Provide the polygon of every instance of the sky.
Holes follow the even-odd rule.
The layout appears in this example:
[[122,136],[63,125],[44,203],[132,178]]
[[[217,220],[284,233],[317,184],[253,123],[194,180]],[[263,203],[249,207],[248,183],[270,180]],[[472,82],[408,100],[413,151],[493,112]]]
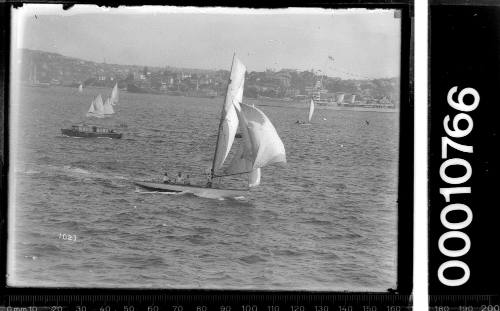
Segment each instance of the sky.
[[26,5],[13,11],[13,41],[15,47],[47,51],[91,61],[131,65],[229,70],[233,53],[237,55],[250,71],[278,70],[284,68],[315,71],[330,76],[355,79],[399,77],[401,19],[394,17],[394,10],[369,10],[363,9],[347,10],[303,9],[264,10],[246,9],[157,7],[101,8],[94,6],[78,6],[63,12],[61,5]]

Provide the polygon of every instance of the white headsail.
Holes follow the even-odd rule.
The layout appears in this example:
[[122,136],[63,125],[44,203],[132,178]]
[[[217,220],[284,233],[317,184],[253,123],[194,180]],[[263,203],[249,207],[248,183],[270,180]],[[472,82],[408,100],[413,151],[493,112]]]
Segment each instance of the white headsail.
[[262,169],[258,168],[251,171],[248,176],[248,186],[251,187],[255,187],[259,185],[260,184],[261,176],[261,170]]
[[274,127],[267,117],[262,111],[255,107],[244,104],[235,106],[240,122],[240,127],[243,140],[242,147],[232,160],[230,165],[226,170],[226,174],[236,174],[245,172],[249,173],[248,178],[249,187],[253,187],[260,184],[261,173],[260,168],[272,163],[282,162],[286,162],[286,156],[284,146]]
[[315,107],[314,101],[311,99],[310,103],[309,112],[308,121],[310,122],[312,118]]
[[91,114],[94,113],[95,110],[94,105],[95,99],[92,101],[87,114]]
[[114,114],[114,110],[112,106],[112,100],[109,98],[107,98],[103,106],[103,113],[106,115]]
[[96,96],[96,97],[92,102],[87,114],[87,117],[93,116],[94,117],[103,117],[104,115],[104,106],[103,104],[101,95],[100,94]]
[[111,103],[112,105],[116,105],[117,104],[119,100],[119,96],[117,83],[116,83],[112,91],[111,96]]
[[284,146],[276,130],[273,125],[264,113],[259,109],[253,106],[241,104],[242,113],[241,114],[247,127],[249,136],[249,140],[251,144],[254,158],[253,163],[253,169],[264,167],[269,164],[282,162],[286,164],[286,154]]
[[235,106],[242,102],[244,81],[246,68],[238,58],[234,57],[231,69],[230,79],[227,91],[225,102],[223,106],[219,131],[213,167],[214,170],[221,168],[228,155],[234,140],[235,135],[238,127],[238,118],[235,110]]

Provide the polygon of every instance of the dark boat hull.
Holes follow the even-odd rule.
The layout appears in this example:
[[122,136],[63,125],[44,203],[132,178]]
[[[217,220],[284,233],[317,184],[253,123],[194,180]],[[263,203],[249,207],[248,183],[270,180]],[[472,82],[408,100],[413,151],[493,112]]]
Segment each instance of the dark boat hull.
[[102,137],[106,138],[119,139],[122,137],[122,133],[106,133],[86,132],[77,131],[70,129],[61,129],[62,134],[68,136],[74,137],[91,138],[97,138]]
[[153,182],[141,181],[135,181],[134,184],[148,190],[160,192],[187,193],[189,193],[200,197],[220,199],[218,198],[237,198],[244,197],[248,193],[248,189],[226,189],[210,188],[202,186],[190,185],[169,184]]

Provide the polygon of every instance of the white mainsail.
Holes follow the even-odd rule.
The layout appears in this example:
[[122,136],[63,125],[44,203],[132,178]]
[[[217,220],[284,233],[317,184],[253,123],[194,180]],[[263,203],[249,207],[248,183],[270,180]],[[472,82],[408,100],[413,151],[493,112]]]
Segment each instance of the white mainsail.
[[101,95],[99,94],[96,98],[95,102],[94,103],[95,113],[102,114],[104,114],[104,107]]
[[314,102],[311,98],[309,110],[308,121],[309,122],[311,121],[315,107]]
[[104,117],[104,106],[103,104],[101,95],[100,94],[96,96],[96,97],[92,102],[87,114],[87,117],[93,116],[94,117]]
[[117,83],[116,83],[112,91],[111,96],[111,103],[112,105],[116,105],[117,104],[119,100],[119,96]]
[[83,86],[84,85],[80,84],[78,90],[81,94],[83,91]]
[[228,155],[234,141],[234,139],[238,126],[238,118],[235,109],[235,104],[238,104],[242,102],[244,81],[246,68],[238,58],[234,57],[231,69],[231,73],[225,101],[222,111],[215,156],[213,166],[213,171],[221,168]]

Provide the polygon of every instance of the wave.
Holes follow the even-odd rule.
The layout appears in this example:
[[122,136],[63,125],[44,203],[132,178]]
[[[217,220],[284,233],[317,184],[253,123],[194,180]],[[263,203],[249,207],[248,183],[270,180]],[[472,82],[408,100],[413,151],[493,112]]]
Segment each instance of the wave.
[[57,246],[53,244],[42,243],[44,244],[34,246],[32,249],[36,254],[44,254],[44,255],[53,253],[57,253],[61,251],[61,249]]
[[313,224],[320,225],[331,225],[332,223],[332,222],[327,220],[323,220],[312,218],[308,218],[303,221],[300,222],[303,223]]
[[248,264],[253,264],[261,262],[266,262],[267,260],[259,256],[260,255],[253,255],[245,256],[238,258],[239,260],[244,262]]
[[66,138],[77,139],[81,139],[85,137],[71,136],[70,136],[63,134],[59,135],[54,137],[57,138]]
[[40,174],[41,172],[41,171],[30,169],[23,169],[25,170],[20,169],[16,169],[15,172],[18,173],[28,175]]
[[156,266],[163,265],[164,261],[162,257],[154,255],[146,256],[138,254],[114,254],[109,257],[110,260],[125,264],[128,266],[131,264],[135,265],[140,268],[145,268],[151,266]]
[[303,254],[302,252],[289,250],[290,249],[286,249],[284,250],[278,250],[272,251],[272,254],[277,256],[294,257],[302,256]]
[[192,244],[197,245],[206,245],[208,244],[203,235],[199,234],[195,234],[191,235],[185,236],[181,239],[184,240],[184,239]]
[[63,166],[63,170],[73,173],[80,174],[90,175],[91,173],[91,172],[82,168],[69,166],[65,165],[67,166]]

